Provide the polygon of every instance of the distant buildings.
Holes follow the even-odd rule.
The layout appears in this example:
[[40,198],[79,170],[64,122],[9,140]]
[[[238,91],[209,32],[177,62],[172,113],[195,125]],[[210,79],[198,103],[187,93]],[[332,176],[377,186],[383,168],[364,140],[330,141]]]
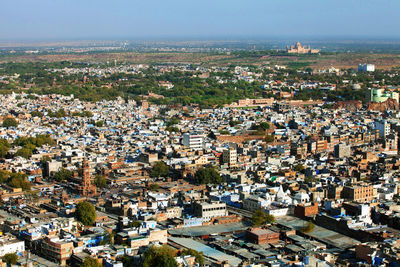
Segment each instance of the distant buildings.
[[367,90],[366,96],[366,100],[369,102],[375,102],[380,103],[385,101],[389,99],[390,98],[396,100],[398,103],[399,101],[399,93],[391,91],[386,90],[383,88],[378,88],[380,89],[375,88],[371,88]]
[[358,71],[361,72],[374,72],[375,70],[375,65],[371,64],[359,64],[358,67]]
[[286,48],[286,52],[292,54],[316,54],[320,52],[320,50],[316,49],[311,49],[311,47],[309,46],[303,46],[299,43],[301,42],[297,42],[293,47],[293,45],[289,47],[288,45]]

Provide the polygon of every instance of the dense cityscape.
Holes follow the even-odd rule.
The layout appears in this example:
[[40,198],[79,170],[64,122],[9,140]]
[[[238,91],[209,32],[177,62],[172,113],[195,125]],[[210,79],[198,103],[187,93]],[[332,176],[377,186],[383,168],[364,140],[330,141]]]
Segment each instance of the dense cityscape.
[[[398,203],[400,126],[398,87],[400,83],[398,68],[384,69],[372,64],[356,63],[353,68],[318,68],[300,63],[245,65],[171,63],[167,64],[134,64],[115,60],[105,62],[5,62],[0,64],[0,143],[1,217],[0,256],[3,264],[51,266],[331,266],[390,265],[399,264],[400,210]],[[286,53],[313,57],[320,51],[298,44],[287,48]]]
[[0,22],[0,267],[369,267],[400,267],[400,44],[399,1],[338,0],[334,1],[306,0],[253,1],[221,0],[188,1],[128,0],[108,1],[1,0]]

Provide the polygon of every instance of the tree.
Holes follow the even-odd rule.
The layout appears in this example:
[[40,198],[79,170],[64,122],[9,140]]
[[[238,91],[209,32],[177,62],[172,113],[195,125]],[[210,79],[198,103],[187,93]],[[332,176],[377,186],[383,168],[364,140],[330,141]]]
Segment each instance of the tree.
[[204,264],[204,256],[202,252],[199,252],[193,249],[187,249],[183,250],[181,255],[187,256],[185,255],[190,255],[195,257],[195,261],[201,266],[205,265]]
[[102,267],[102,265],[98,260],[91,257],[86,257],[82,265],[80,266],[83,267]]
[[302,172],[306,169],[305,168],[302,164],[298,164],[294,166],[294,170],[297,172]]
[[90,225],[94,225],[93,224],[96,218],[96,214],[95,207],[90,203],[86,201],[81,201],[83,202],[79,202],[76,207],[75,215],[78,221],[79,221],[86,226]]
[[214,167],[204,167],[206,168],[201,168],[196,171],[194,179],[196,184],[217,184],[222,182],[222,178],[218,172]]
[[267,215],[263,209],[262,208],[258,208],[253,214],[252,219],[252,225],[256,227],[261,226],[267,223],[274,223],[275,221],[275,217],[272,215]]
[[20,149],[16,151],[15,156],[20,156],[27,159],[31,157],[33,153],[33,151],[31,149],[27,148],[20,148]]
[[98,120],[100,121],[97,121],[95,125],[97,126],[95,127],[103,127],[104,123],[104,121],[102,120]]
[[101,188],[105,188],[107,184],[107,182],[106,178],[102,175],[97,175],[96,174],[94,183],[97,187]]
[[68,170],[64,168],[62,168],[57,172],[55,173],[53,177],[56,181],[61,182],[72,178],[73,176],[73,175],[72,171]]
[[165,245],[164,245],[160,247],[152,246],[144,253],[144,259],[142,265],[144,267],[177,267],[178,265],[175,259],[174,260],[175,255],[175,251],[171,248]]
[[157,161],[153,166],[150,172],[150,177],[164,177],[168,175],[169,173],[169,167],[162,161]]
[[274,141],[274,136],[272,135],[266,135],[265,137],[265,141],[266,143],[270,143]]
[[17,127],[18,125],[18,123],[16,119],[8,117],[9,118],[4,119],[2,125],[4,127],[8,127],[6,128],[13,127]]
[[8,153],[11,146],[9,142],[6,140],[2,138],[0,138],[0,158],[4,158],[7,154]]
[[132,227],[137,228],[141,226],[143,224],[139,221],[135,221],[137,220],[131,222],[127,225],[130,227]]
[[18,255],[15,253],[8,253],[3,256],[2,260],[9,265],[16,265],[18,260]]
[[159,187],[160,186],[156,183],[154,183],[150,185],[149,188],[150,191],[158,191]]

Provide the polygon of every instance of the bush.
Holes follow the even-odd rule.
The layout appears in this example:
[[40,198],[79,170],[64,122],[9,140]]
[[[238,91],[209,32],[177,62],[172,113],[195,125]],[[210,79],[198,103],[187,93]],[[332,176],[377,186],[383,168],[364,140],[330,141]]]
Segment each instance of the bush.
[[315,226],[310,220],[307,224],[307,225],[304,226],[299,230],[304,233],[308,233],[312,231],[315,227]]
[[18,255],[15,253],[8,253],[6,254],[2,257],[2,260],[9,265],[16,265],[18,260]]

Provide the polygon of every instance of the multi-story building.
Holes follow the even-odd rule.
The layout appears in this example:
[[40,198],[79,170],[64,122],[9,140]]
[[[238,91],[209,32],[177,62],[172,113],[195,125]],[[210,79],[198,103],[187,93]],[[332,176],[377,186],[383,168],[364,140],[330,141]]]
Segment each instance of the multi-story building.
[[358,71],[361,72],[374,72],[375,70],[375,65],[373,64],[359,64],[358,67]]
[[236,149],[231,147],[232,148],[225,149],[223,152],[223,163],[226,163],[230,165],[231,166],[236,164],[237,162],[237,151]]
[[4,256],[5,254],[12,253],[21,253],[25,251],[25,242],[18,239],[11,235],[5,235],[1,237],[0,238],[0,257]]
[[375,129],[379,131],[379,137],[382,138],[386,138],[390,133],[391,128],[390,123],[389,123],[385,120],[381,120],[379,121],[375,121],[374,123]]
[[197,202],[193,204],[193,209],[195,216],[200,217],[202,218],[203,222],[207,222],[212,220],[213,218],[222,217],[227,215],[226,204],[227,203],[219,202],[210,202],[212,203],[206,202]]
[[366,92],[366,98],[367,102],[375,102],[380,103],[385,101],[389,99],[393,99],[399,102],[399,93],[397,92],[391,91],[387,91],[383,88],[369,88]]
[[203,148],[203,136],[201,135],[185,133],[184,135],[183,133],[183,145],[192,149],[199,149]]
[[343,198],[348,199],[352,201],[363,202],[368,202],[375,198],[377,194],[377,190],[371,185],[362,184],[360,185],[348,186],[344,186],[343,189],[342,194]]
[[261,245],[266,244],[277,243],[279,240],[279,233],[271,230],[270,229],[258,228],[253,228],[246,231],[246,239],[253,243]]
[[64,266],[66,265],[66,261],[70,258],[73,252],[74,247],[73,242],[69,242],[61,240],[57,238],[51,239],[47,237],[46,237],[42,240],[41,247],[41,251],[44,256],[49,259],[57,262],[61,265]]
[[334,146],[334,154],[336,158],[340,158],[349,157],[351,156],[351,150],[350,146],[347,145],[343,143],[341,143]]

